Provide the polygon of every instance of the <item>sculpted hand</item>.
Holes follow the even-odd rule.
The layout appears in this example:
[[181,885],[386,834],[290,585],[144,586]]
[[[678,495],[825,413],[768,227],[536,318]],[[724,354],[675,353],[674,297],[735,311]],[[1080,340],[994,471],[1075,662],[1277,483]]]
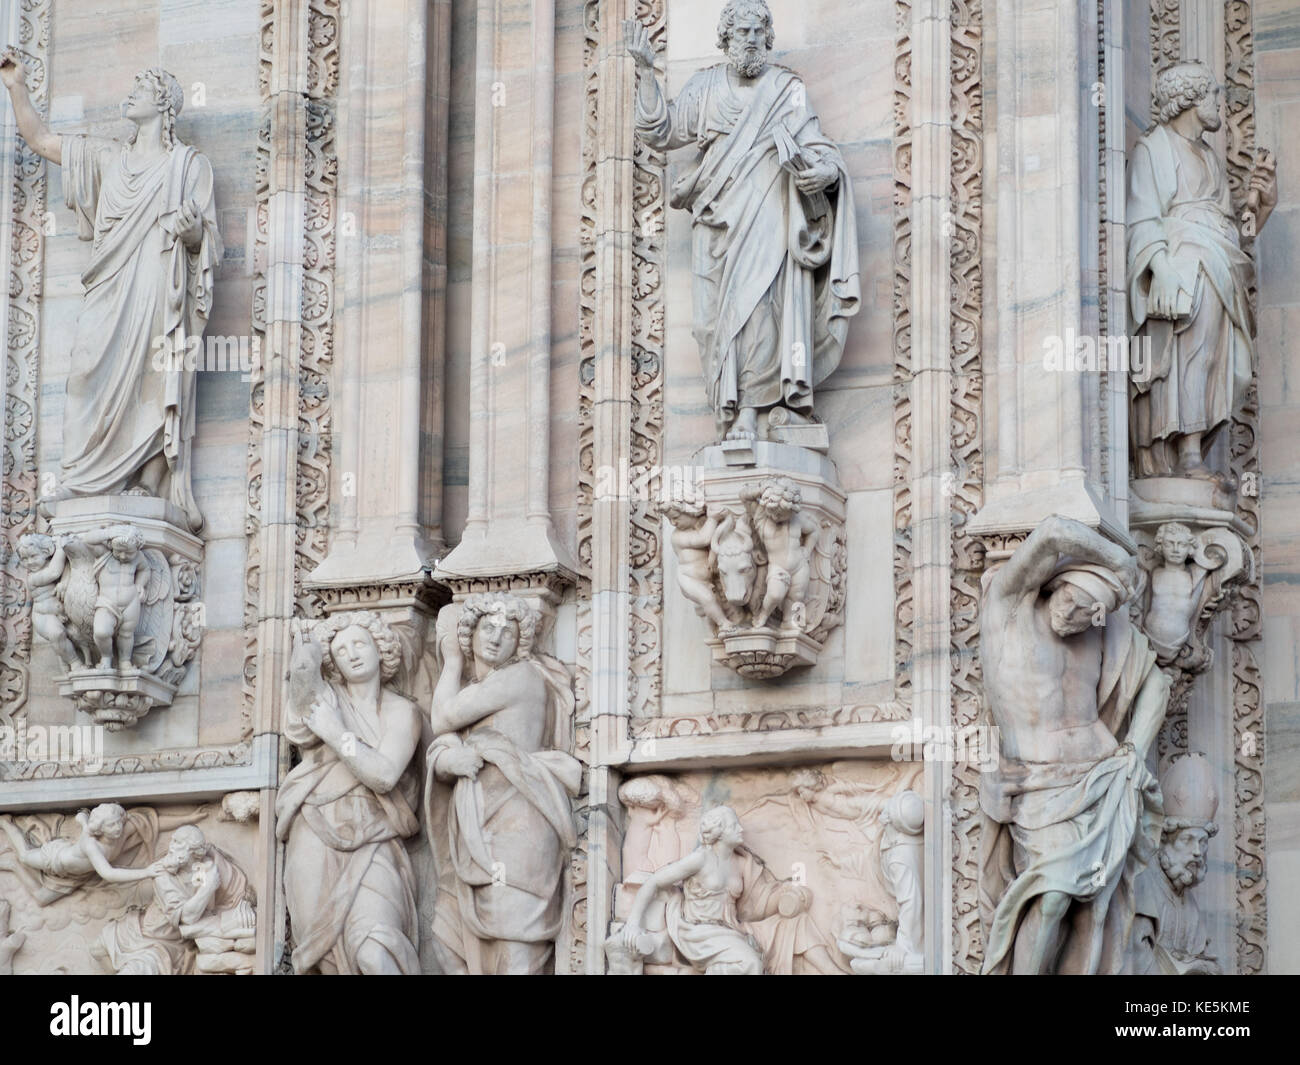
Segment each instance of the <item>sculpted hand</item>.
[[312,703],[311,710],[306,721],[307,727],[321,739],[327,742],[344,731],[342,721],[333,705],[324,700],[319,699]]
[[9,90],[26,85],[26,71],[17,51],[13,46],[8,46],[0,57],[0,79]]
[[806,195],[810,195],[824,190],[834,184],[838,178],[838,169],[830,162],[824,159],[820,159],[815,164],[804,170],[795,171],[796,184],[800,191]]
[[196,202],[192,199],[181,206],[177,214],[177,234],[186,245],[191,247],[195,246],[201,241],[203,230],[203,224],[202,215]]
[[639,72],[643,70],[653,71],[655,56],[648,29],[638,20],[634,18],[624,19],[624,31],[625,43],[628,53],[634,58]]
[[643,929],[637,924],[629,921],[624,927],[622,931],[622,940],[624,945],[628,951],[634,954],[639,954],[637,946],[637,939],[643,934]]
[[483,760],[472,748],[463,747],[448,751],[440,756],[438,763],[439,770],[457,776],[473,780],[483,765]]
[[1171,319],[1176,318],[1177,295],[1180,287],[1177,275],[1164,260],[1153,261],[1151,282],[1148,300],[1149,313],[1156,318]]
[[1257,196],[1260,206],[1269,209],[1275,207],[1278,201],[1278,190],[1275,158],[1272,152],[1262,149],[1259,153],[1250,180],[1249,191]]

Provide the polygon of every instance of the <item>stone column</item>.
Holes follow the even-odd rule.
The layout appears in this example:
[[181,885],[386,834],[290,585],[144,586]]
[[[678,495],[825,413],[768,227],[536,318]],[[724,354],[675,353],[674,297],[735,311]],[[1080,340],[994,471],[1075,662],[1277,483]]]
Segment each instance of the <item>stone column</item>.
[[513,591],[531,596],[550,616],[557,600],[544,587],[571,580],[577,567],[553,529],[549,505],[551,290],[551,221],[555,30],[555,6],[547,0],[479,0],[477,34],[472,337],[470,357],[470,440],[467,520],[460,544],[437,564],[434,577],[464,592],[474,583],[509,577]]
[[[335,362],[335,411],[331,498],[337,501],[329,552],[307,581],[331,607],[351,589],[423,583],[422,571],[440,548],[441,397],[432,378],[441,371],[445,262],[425,262],[427,163],[442,183],[442,217],[429,220],[434,241],[445,224],[446,82],[449,72],[448,3],[406,0],[400,3],[352,5],[342,23],[341,53],[346,60],[339,92],[339,191],[337,292],[341,296]],[[425,42],[431,16],[435,33]],[[426,294],[425,267],[432,274]]]
[[[1128,543],[1127,524],[1120,497],[1099,478],[1106,451],[1093,423],[1100,392],[1098,372],[1048,369],[1049,345],[1061,345],[1068,354],[1088,333],[1083,265],[1097,241],[1095,217],[1090,228],[1084,203],[1096,201],[1097,113],[1091,102],[1098,41],[1083,34],[1089,24],[1078,5],[1052,0],[997,0],[996,213],[997,356],[990,391],[996,394],[996,443],[984,507],[969,526],[973,534],[1026,532],[1054,512],[1074,518]],[[1109,447],[1126,447],[1127,408],[1117,404],[1109,428]],[[1107,80],[1123,79],[1118,65]]]

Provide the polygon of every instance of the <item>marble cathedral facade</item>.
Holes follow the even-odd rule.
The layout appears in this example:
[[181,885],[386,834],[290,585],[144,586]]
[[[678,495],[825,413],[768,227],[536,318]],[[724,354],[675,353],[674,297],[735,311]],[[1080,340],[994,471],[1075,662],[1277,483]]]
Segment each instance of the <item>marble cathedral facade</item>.
[[1298,154],[1286,131],[1300,119],[1300,12],[1290,0],[253,0],[14,0],[0,5],[6,98],[0,142],[0,247],[10,248],[0,541],[0,973],[1250,973],[1300,971],[1300,599],[1300,460],[1290,448],[1300,403]]

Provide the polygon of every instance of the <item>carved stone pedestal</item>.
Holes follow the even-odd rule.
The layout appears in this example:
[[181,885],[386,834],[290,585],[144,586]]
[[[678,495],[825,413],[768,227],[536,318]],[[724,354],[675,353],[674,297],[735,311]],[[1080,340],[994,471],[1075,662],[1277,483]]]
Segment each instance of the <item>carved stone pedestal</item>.
[[48,504],[50,538],[28,537],[28,586],[43,621],[36,634],[53,644],[69,669],[57,682],[59,693],[112,732],[133,726],[153,708],[170,705],[197,651],[205,623],[204,605],[199,598],[203,542],[188,531],[184,515],[167,501],[140,494],[67,499]]
[[716,660],[746,677],[769,678],[816,662],[830,632],[843,621],[847,560],[844,526],[846,497],[840,489],[833,463],[823,455],[800,447],[760,440],[709,446],[698,456],[698,478],[691,498],[669,502],[664,511],[676,530],[671,539],[678,561],[678,586],[714,631],[708,643]]

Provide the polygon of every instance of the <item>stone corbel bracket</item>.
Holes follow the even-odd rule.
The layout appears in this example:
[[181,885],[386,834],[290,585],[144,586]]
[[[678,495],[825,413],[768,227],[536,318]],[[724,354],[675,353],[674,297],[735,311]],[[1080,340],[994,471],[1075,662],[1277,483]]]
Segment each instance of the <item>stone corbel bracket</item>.
[[[170,706],[196,656],[207,618],[201,595],[203,542],[189,532],[183,515],[166,501],[146,496],[124,495],[63,500],[50,506],[50,532],[67,555],[63,577],[55,594],[63,611],[65,634],[79,656],[57,680],[58,692],[111,732],[133,726],[153,708]],[[108,602],[113,596],[102,587],[108,547],[87,546],[103,529],[131,529],[136,535],[139,556],[149,568],[140,597],[138,618]],[[111,620],[116,638],[127,624],[133,625],[133,648],[129,663],[123,662],[115,646],[111,667],[103,662],[102,630]]]
[[[713,631],[708,643],[716,661],[750,679],[776,678],[794,668],[815,664],[831,632],[843,622],[847,582],[846,497],[839,486],[833,464],[824,455],[795,446],[755,440],[750,464],[736,464],[724,445],[705,448],[694,499],[683,501],[670,517],[682,536],[674,536],[680,588]],[[707,536],[707,563],[701,547],[679,546]]]

